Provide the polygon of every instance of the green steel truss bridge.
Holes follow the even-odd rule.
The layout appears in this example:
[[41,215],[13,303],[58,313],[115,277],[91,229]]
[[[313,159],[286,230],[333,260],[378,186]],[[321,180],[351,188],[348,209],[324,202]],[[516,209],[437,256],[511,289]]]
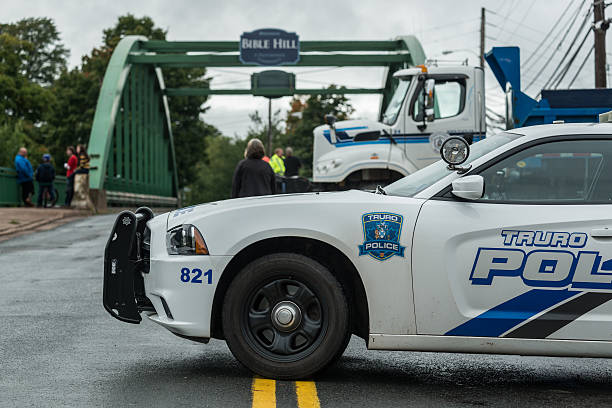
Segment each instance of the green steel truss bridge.
[[89,150],[91,157],[90,188],[95,204],[99,207],[107,204],[140,204],[173,206],[178,204],[179,191],[168,97],[191,95],[231,95],[284,96],[334,93],[349,94],[382,94],[381,113],[385,109],[397,84],[391,75],[399,69],[424,63],[425,55],[420,43],[414,36],[405,36],[387,41],[300,41],[300,62],[290,66],[306,67],[347,66],[386,67],[382,88],[296,89],[275,88],[255,91],[251,89],[170,88],[164,86],[163,70],[181,67],[254,67],[240,62],[238,41],[168,41],[150,40],[141,36],[127,36],[120,41],[113,53],[106,71],[98,101],[89,142]]

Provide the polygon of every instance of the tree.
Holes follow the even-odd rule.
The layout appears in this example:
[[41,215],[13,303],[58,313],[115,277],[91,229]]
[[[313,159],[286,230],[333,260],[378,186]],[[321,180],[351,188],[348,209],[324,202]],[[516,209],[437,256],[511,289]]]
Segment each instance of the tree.
[[95,76],[99,81],[101,85],[109,61],[115,48],[121,39],[128,35],[140,35],[153,40],[165,40],[167,32],[159,28],[155,27],[154,21],[149,17],[145,16],[138,18],[129,12],[127,15],[119,16],[115,26],[103,30],[103,42],[101,46],[93,49],[90,55],[84,56],[82,60],[82,71]]
[[270,150],[268,135],[268,119],[263,119],[258,110],[248,115],[251,120],[251,125],[247,132],[247,140],[254,138],[260,139],[266,147],[266,153],[277,147],[282,147],[281,141],[283,133],[282,125],[284,121],[280,108],[272,113],[271,127],[272,131],[272,145]]
[[12,167],[14,157],[19,147],[24,146],[30,151],[30,157],[34,165],[40,159],[40,155],[48,150],[40,144],[41,128],[54,100],[52,93],[46,88],[35,82],[27,77],[27,58],[35,46],[28,41],[21,39],[6,32],[6,25],[2,25],[3,29],[0,34],[0,166]]
[[40,123],[47,109],[52,104],[52,94],[45,88],[27,78],[24,73],[27,62],[23,50],[29,50],[33,49],[33,44],[3,32],[0,36],[0,122],[23,119],[33,123]]
[[[170,114],[172,122],[179,181],[179,185],[186,186],[195,181],[197,170],[195,166],[198,162],[207,159],[206,142],[210,137],[218,134],[218,130],[213,126],[205,123],[201,118],[208,108],[204,106],[208,97],[198,96],[175,96],[169,98]],[[172,69],[165,71],[165,78],[166,86],[170,88],[183,87],[205,88],[209,86],[210,79],[205,77],[206,70],[202,68],[192,68],[190,69]]]
[[232,185],[233,173],[238,162],[244,158],[244,152],[246,145],[246,140],[227,137],[216,133],[209,138],[206,149],[206,155],[209,161],[201,161],[196,165],[195,180],[190,186],[187,195],[187,203],[194,204],[215,201],[230,198]]
[[23,120],[15,120],[0,124],[0,167],[8,167],[12,168],[14,165],[14,159],[20,147],[25,147],[28,149],[29,159],[35,169],[38,164],[41,160],[43,154],[49,152],[45,147],[33,141],[29,134],[32,130],[27,128],[32,126]]
[[69,52],[64,46],[60,39],[59,33],[52,19],[44,17],[40,18],[26,18],[10,24],[0,24],[0,33],[9,35],[19,40],[23,46],[19,49],[20,56],[24,62],[20,68],[20,73],[29,80],[42,85],[50,85],[66,67]]
[[[354,111],[354,109],[345,95],[339,93],[330,95],[312,95],[305,99],[298,97],[294,97],[291,102],[291,108],[287,115],[286,126],[286,132],[281,135],[280,142],[284,146],[291,146],[294,150],[294,154],[302,161],[303,166],[300,171],[303,176],[312,177],[313,145],[313,132],[314,128],[322,124],[326,114],[333,114],[340,120],[346,120]],[[332,85],[327,89],[338,89],[336,86]]]
[[53,93],[56,101],[53,107],[53,113],[49,115],[45,129],[45,143],[58,164],[66,162],[68,158],[65,153],[66,146],[80,144],[87,144],[90,135],[99,89],[99,85],[95,77],[76,68],[70,71],[64,70],[50,89]]

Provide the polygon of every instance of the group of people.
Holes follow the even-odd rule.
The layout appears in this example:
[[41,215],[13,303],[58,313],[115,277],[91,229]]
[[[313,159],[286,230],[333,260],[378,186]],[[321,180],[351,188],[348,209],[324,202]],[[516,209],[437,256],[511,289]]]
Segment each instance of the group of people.
[[[55,169],[51,162],[51,154],[43,154],[41,163],[34,172],[33,168],[28,158],[28,152],[25,147],[21,147],[16,155],[14,163],[17,174],[17,182],[20,186],[21,190],[21,197],[25,206],[30,207],[34,206],[31,197],[34,192],[34,179],[38,185],[37,207],[42,207],[44,199],[46,196],[49,202],[54,202],[58,199],[55,197],[56,191],[53,184],[56,176]],[[74,192],[74,178],[75,174],[89,174],[90,160],[84,145],[78,145],[76,149],[72,146],[67,147],[66,152],[68,159],[64,166],[66,170],[67,182],[66,187],[65,207],[70,207]]]
[[244,155],[244,160],[240,161],[237,166],[234,173],[232,187],[232,198],[277,194],[276,177],[297,177],[300,169],[302,165],[299,159],[293,155],[293,151],[291,147],[287,147],[284,152],[282,148],[276,148],[271,158],[266,156],[264,146],[260,139],[254,138],[248,142]]

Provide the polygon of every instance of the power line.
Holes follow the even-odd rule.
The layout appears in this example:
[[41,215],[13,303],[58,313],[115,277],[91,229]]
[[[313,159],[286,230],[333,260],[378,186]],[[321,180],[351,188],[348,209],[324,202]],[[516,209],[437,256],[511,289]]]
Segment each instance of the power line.
[[574,81],[575,81],[582,70],[587,61],[594,50],[594,45],[593,45],[587,54],[585,58],[580,66],[572,79],[568,85],[568,90],[573,85]]
[[[523,21],[529,14],[529,13],[535,4],[535,1],[531,1],[531,3],[527,9],[522,19]],[[514,31],[510,34],[511,37],[516,34],[516,30],[517,31],[519,27],[518,23],[515,27]],[[508,21],[510,20],[508,17]]]
[[582,41],[578,47],[574,54],[571,58],[567,63],[564,69],[559,74],[559,76],[555,83],[554,88],[557,89],[560,84],[569,70],[569,69],[571,65],[574,61],[589,35],[591,31],[592,27],[589,27]]
[[533,53],[525,60],[521,66],[522,67],[529,63],[533,57],[539,50],[544,44],[549,37],[554,32],[557,27],[560,27],[560,23],[565,16],[565,15],[569,10],[572,4],[573,4],[573,0],[569,0],[566,7],[554,24]]
[[500,34],[508,20],[507,21],[508,18],[516,9],[515,5],[517,0],[513,0],[513,1],[510,5],[508,12],[503,18],[503,22],[499,32],[496,34],[498,35]]
[[[563,35],[562,39],[559,42],[555,48],[554,46],[552,53],[547,60],[544,65],[536,75],[536,79],[539,76],[550,62],[560,48],[563,42],[572,28],[573,28],[575,22],[578,17],[583,6],[586,0],[582,0],[582,2],[579,6],[574,15],[570,20],[571,22],[567,25],[567,29]],[[552,46],[561,33],[563,31],[559,31],[552,40],[550,44]],[[535,63],[528,67],[525,71],[525,73],[530,71],[535,65]],[[585,20],[582,25],[578,30],[579,32],[583,27],[586,20]],[[539,61],[539,57],[536,61]]]
[[[551,76],[552,77],[555,75],[559,67],[560,67],[572,48],[580,34],[580,33],[584,28],[588,21],[591,12],[589,7],[589,10],[585,16],[582,23],[576,32],[575,36],[562,59],[557,67]],[[563,42],[567,36],[572,26],[570,25],[563,36],[561,40],[553,51],[552,55],[550,57],[537,73],[535,77],[525,89],[526,90],[531,86],[536,78],[538,78],[551,61],[552,58],[561,47]],[[584,4],[585,0],[583,0],[581,4]],[[548,84],[548,80],[545,85],[546,87]],[[575,21],[575,17],[572,23]]]
[[[507,20],[516,24],[524,28],[534,31],[535,33],[542,34],[546,34],[545,32],[534,28],[517,20],[511,19],[512,18],[507,18]],[[484,9],[488,12],[495,15],[496,17],[501,19],[502,17],[500,16],[496,13],[488,9]],[[498,25],[487,23],[487,25],[491,25],[496,27],[500,27]],[[531,3],[534,4],[536,3]]]
[[[537,43],[538,41],[532,38],[519,34],[514,33],[512,36],[518,37],[523,39],[527,41],[529,41],[533,43]],[[488,38],[498,42],[503,43],[503,41],[496,39],[498,38],[489,37]]]
[[505,122],[505,118],[500,114],[491,109],[492,108],[486,107],[486,112],[488,112],[487,117],[489,113],[490,114],[493,115],[499,120],[504,120]]
[[224,85],[230,84],[241,83],[249,82],[249,79],[239,79],[241,80],[225,81],[227,82],[215,83],[211,82],[211,86],[213,83],[215,86]]
[[[571,51],[583,28],[589,16],[590,16],[591,11],[590,8],[585,18],[582,25],[576,33],[571,43],[563,57],[555,69],[547,82],[546,81],[545,87],[547,86],[556,80],[556,76],[563,63]],[[583,41],[586,40],[586,36],[590,33],[591,27],[587,31],[587,32]]]
[[245,75],[250,76],[251,74],[247,72],[230,70],[225,69],[213,68],[206,68],[210,71],[215,71],[219,72],[226,73],[241,75]]
[[423,43],[424,45],[431,44],[439,42],[448,40],[449,39],[453,39],[464,36],[470,34],[478,33],[480,31],[478,30],[473,30],[471,31],[452,35],[440,38],[435,39],[431,41]]
[[451,24],[440,25],[438,26],[432,27],[422,30],[416,30],[419,34],[432,31],[444,29],[448,29],[448,28],[467,24],[468,23],[472,24],[475,20],[479,20],[479,18],[470,18],[472,19],[465,20]]

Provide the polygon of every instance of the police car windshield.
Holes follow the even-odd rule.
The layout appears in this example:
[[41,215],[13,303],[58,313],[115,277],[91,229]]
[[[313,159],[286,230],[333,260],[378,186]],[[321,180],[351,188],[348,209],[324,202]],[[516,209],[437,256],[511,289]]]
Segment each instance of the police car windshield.
[[[411,197],[450,174],[447,165],[444,161],[440,160],[385,187],[384,190],[388,195]],[[505,144],[521,136],[520,134],[503,132],[482,140],[470,146],[470,154],[467,161],[462,165],[466,165]]]

